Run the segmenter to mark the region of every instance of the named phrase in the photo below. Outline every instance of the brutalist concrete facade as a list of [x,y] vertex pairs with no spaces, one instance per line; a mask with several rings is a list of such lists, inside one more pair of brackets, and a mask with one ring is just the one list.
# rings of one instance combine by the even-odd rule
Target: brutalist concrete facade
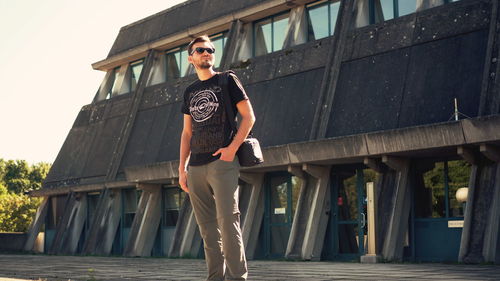
[[[268,244],[261,237],[267,230],[265,209],[270,199],[266,184],[269,174],[281,172],[300,180],[294,214],[289,221],[288,236],[280,238],[286,247],[281,257],[308,260],[326,259],[325,250],[332,243],[330,223],[340,205],[331,194],[339,175],[347,171],[352,175],[356,169],[369,168],[377,172],[377,254],[386,261],[417,260],[412,206],[420,203],[413,193],[426,170],[421,165],[442,159],[463,159],[471,165],[468,196],[456,254],[451,260],[476,263],[500,261],[500,148],[500,118],[499,67],[500,43],[498,39],[499,0],[430,1],[416,0],[414,13],[384,21],[377,17],[381,2],[368,0],[340,1],[333,35],[317,40],[307,40],[308,5],[316,1],[294,0],[243,1],[191,0],[122,28],[107,58],[92,65],[107,74],[92,103],[83,106],[41,190],[31,193],[45,198],[29,233],[25,249],[30,250],[41,226],[45,224],[46,252],[55,253],[142,256],[156,255],[198,257],[202,245],[187,195],[183,200],[173,227],[163,228],[166,217],[164,187],[176,187],[178,151],[182,119],[180,108],[184,88],[197,78],[191,69],[185,77],[163,80],[165,51],[187,43],[193,36],[227,31],[220,69],[233,69],[241,80],[252,102],[257,118],[253,132],[263,144],[266,162],[262,165],[241,170],[241,214],[244,239],[248,258],[272,257],[260,254],[274,239],[272,235]],[[262,56],[252,56],[254,21],[289,11],[288,26],[282,49]],[[134,88],[129,85],[131,63],[143,58],[142,71]],[[451,122],[454,98],[458,100],[460,113],[469,118]],[[123,203],[133,197],[136,202],[135,211],[129,214]],[[408,246],[414,253],[406,253]]]

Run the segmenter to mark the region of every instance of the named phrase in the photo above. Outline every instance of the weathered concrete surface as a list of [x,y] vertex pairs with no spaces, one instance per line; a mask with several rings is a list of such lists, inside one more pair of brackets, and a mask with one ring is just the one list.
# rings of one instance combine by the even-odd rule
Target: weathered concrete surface
[[[53,280],[184,280],[204,280],[206,272],[204,260],[182,259],[108,257],[70,256],[10,255],[0,255],[0,279],[6,278]],[[455,280],[496,280],[500,274],[500,266],[486,265],[430,264],[371,264],[320,262],[290,262],[268,261],[249,261],[249,280],[300,280],[304,281],[315,280]]]

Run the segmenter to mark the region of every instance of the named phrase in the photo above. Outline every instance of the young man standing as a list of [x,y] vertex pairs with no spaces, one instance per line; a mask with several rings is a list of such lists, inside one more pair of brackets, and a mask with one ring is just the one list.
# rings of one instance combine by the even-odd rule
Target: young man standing
[[[188,46],[188,62],[194,66],[198,77],[196,81],[186,88],[182,110],[184,117],[180,148],[179,183],[182,189],[189,194],[191,202],[204,244],[205,256],[208,269],[208,280],[246,280],[248,273],[240,226],[238,199],[238,191],[239,165],[236,152],[241,144],[247,136],[253,126],[255,119],[251,104],[240,82],[234,74],[229,74],[227,87],[221,87],[223,74],[213,71],[215,49],[208,36],[202,36],[194,39]],[[233,112],[239,112],[242,118],[236,134],[233,133],[226,112],[223,89],[228,89]]]

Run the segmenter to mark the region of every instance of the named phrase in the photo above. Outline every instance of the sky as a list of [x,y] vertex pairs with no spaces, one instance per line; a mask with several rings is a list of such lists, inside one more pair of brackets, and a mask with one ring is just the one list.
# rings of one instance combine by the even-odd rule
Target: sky
[[82,0],[78,1],[56,0],[0,0],[0,159],[25,160],[32,164],[40,162],[53,163],[82,106],[90,104],[105,74],[104,72],[92,69],[91,64],[105,59],[121,27],[171,7],[186,0],[147,0],[137,1],[115,0]]

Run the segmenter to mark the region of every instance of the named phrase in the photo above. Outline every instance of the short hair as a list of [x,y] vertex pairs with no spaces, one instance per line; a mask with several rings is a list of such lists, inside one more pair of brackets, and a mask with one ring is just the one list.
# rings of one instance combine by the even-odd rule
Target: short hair
[[193,54],[192,53],[192,48],[194,44],[201,42],[207,42],[211,44],[213,49],[214,48],[215,48],[213,44],[208,36],[209,35],[203,35],[195,38],[189,43],[187,48],[188,54],[189,55]]

